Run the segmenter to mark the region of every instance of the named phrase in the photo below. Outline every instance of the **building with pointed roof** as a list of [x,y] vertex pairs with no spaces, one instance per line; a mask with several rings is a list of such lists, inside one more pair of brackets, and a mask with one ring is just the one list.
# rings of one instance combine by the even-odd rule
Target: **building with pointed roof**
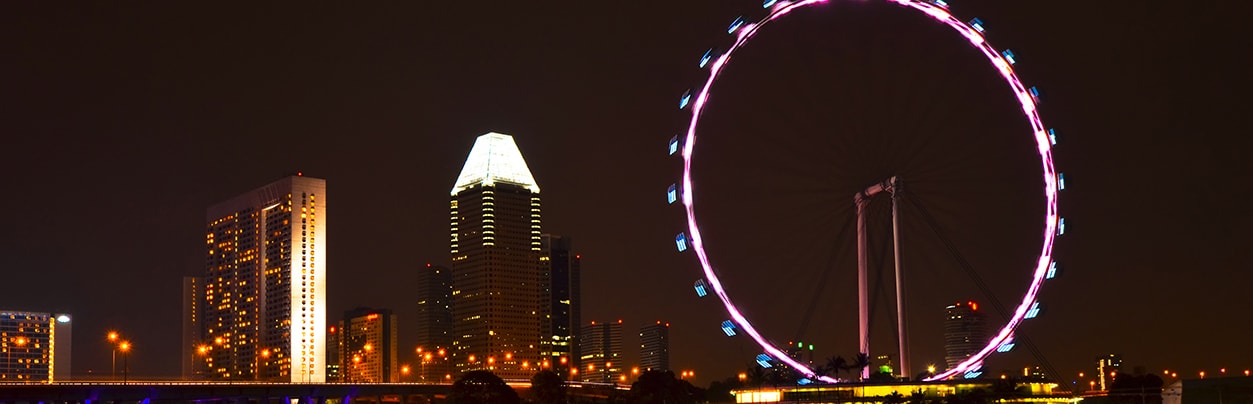
[[504,378],[529,378],[542,359],[541,339],[547,312],[541,282],[541,244],[539,188],[512,136],[489,132],[477,138],[451,192],[451,236],[452,316],[453,344],[450,361],[461,371],[489,370]]

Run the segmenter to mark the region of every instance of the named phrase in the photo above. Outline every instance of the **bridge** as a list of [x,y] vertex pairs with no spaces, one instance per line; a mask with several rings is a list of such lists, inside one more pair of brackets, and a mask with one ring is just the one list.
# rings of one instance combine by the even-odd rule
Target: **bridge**
[[145,404],[164,403],[243,404],[253,403],[312,404],[390,403],[401,404],[424,404],[433,401],[442,401],[451,389],[451,384],[390,383],[378,384],[330,383],[265,383],[249,382],[235,383],[213,382],[141,382],[119,383],[84,382],[55,382],[51,383],[30,383],[0,384],[0,404],[137,403]]

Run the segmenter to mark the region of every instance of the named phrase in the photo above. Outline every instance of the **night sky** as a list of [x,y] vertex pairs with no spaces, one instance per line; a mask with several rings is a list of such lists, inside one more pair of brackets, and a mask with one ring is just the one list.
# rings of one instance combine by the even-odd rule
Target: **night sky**
[[[543,231],[572,237],[583,260],[584,321],[625,320],[627,358],[634,363],[638,326],[658,320],[672,323],[672,368],[696,370],[698,384],[735,375],[759,351],[744,338],[725,338],[717,326],[726,316],[712,298],[698,299],[690,288],[700,271],[693,255],[675,252],[673,235],[685,229],[678,206],[666,206],[664,191],[682,173],[679,160],[665,154],[665,144],[688,122],[678,97],[704,77],[695,64],[706,48],[731,44],[724,28],[738,15],[762,16],[757,1],[704,0],[672,2],[424,2],[408,4],[288,5],[3,3],[0,7],[0,161],[5,222],[0,228],[0,308],[74,314],[74,373],[108,372],[107,329],[117,329],[134,342],[133,374],[162,377],[179,373],[181,276],[202,272],[206,207],[296,171],[328,180],[329,318],[357,306],[386,307],[400,313],[403,361],[411,361],[417,271],[427,263],[448,264],[448,193],[476,136],[493,130],[514,136],[543,192]],[[901,209],[914,368],[943,361],[940,321],[944,305],[960,300],[987,300],[922,220],[923,207],[1007,305],[1022,293],[1040,241],[1043,206],[1033,145],[1011,95],[981,58],[953,34],[900,7],[859,0],[810,8],[768,28],[733,62],[716,88],[697,148],[695,197],[714,260],[734,297],[773,339],[815,341],[820,356],[856,355],[852,193],[889,175],[901,175],[914,198]],[[1020,328],[1068,380],[1104,353],[1122,353],[1128,366],[1186,371],[1253,368],[1250,313],[1253,177],[1249,157],[1247,52],[1253,45],[1241,2],[1037,1],[953,0],[951,9],[960,19],[982,18],[993,46],[1014,49],[1021,78],[1042,91],[1041,115],[1061,136],[1054,158],[1068,181],[1060,203],[1068,227],[1055,249],[1065,273],[1044,285],[1045,314]],[[871,206],[872,255],[890,257],[884,250],[887,204],[879,200]],[[876,305],[876,352],[891,348],[890,304]],[[1036,364],[1021,350],[988,361],[991,372]]]

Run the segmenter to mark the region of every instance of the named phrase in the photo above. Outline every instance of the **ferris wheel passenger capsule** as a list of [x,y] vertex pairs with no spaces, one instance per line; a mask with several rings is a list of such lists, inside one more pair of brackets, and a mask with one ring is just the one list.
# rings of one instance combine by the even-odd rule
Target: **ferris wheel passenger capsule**
[[676,202],[678,198],[677,193],[677,188],[675,184],[669,186],[667,193],[667,197],[668,203],[672,204]]
[[1001,53],[1004,58],[1010,65],[1014,65],[1016,62],[1015,55],[1012,51],[1007,49],[1007,50],[1002,51],[1002,53]]
[[687,90],[682,96],[680,100],[679,108],[682,109],[686,108],[689,104],[692,95],[691,90]]
[[1056,130],[1051,128],[1049,129],[1048,130],[1048,136],[1050,140],[1050,145],[1056,146],[1057,142],[1057,136],[1055,131]]
[[669,142],[668,147],[669,151],[669,155],[673,155],[677,153],[679,149],[679,138],[676,134]]
[[706,282],[702,279],[698,279],[694,284],[694,288],[699,298],[700,297],[704,297],[708,294],[708,290]]
[[763,3],[762,8],[769,8],[778,2],[776,1],[778,0],[765,0]]
[[979,18],[974,18],[968,22],[968,25],[975,30],[981,33],[985,33],[985,29],[982,22]]
[[1035,317],[1040,315],[1040,302],[1036,301],[1031,303],[1031,309],[1026,309],[1026,316],[1021,316],[1025,319],[1035,319]]
[[705,52],[702,56],[699,61],[699,68],[704,68],[712,58],[714,54],[714,50],[715,49],[711,48]]
[[721,325],[723,332],[729,337],[737,335],[736,329],[737,329],[736,325],[730,320],[725,320]]
[[947,9],[948,7],[948,3],[944,0],[935,0],[931,3],[941,8]]
[[1046,273],[1046,279],[1051,279],[1055,278],[1058,273],[1059,269],[1060,269],[1056,261],[1052,261]]
[[676,246],[679,252],[683,252],[687,250],[688,246],[688,239],[686,235],[681,232],[676,236],[675,240]]
[[1058,221],[1057,230],[1057,234],[1059,235],[1063,235],[1065,230],[1065,219],[1063,218],[1059,218]]
[[1065,188],[1065,177],[1063,173],[1059,173],[1058,176],[1058,189],[1060,190],[1064,190]]
[[741,16],[736,18],[731,24],[728,28],[727,33],[730,34],[734,33],[738,29],[745,24],[745,19]]
[[759,354],[756,358],[757,363],[764,368],[771,368],[773,359],[768,354],[762,353],[764,354]]

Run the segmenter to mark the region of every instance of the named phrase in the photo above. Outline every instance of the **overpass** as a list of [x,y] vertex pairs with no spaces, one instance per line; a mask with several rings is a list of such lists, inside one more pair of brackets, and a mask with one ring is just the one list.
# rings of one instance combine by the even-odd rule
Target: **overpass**
[[390,383],[382,384],[324,383],[264,383],[248,382],[236,383],[214,382],[147,382],[137,381],[126,383],[73,382],[0,384],[0,404],[97,404],[120,403],[154,404],[179,403],[224,404],[338,404],[367,403],[423,404],[442,400],[451,389],[451,384]]

